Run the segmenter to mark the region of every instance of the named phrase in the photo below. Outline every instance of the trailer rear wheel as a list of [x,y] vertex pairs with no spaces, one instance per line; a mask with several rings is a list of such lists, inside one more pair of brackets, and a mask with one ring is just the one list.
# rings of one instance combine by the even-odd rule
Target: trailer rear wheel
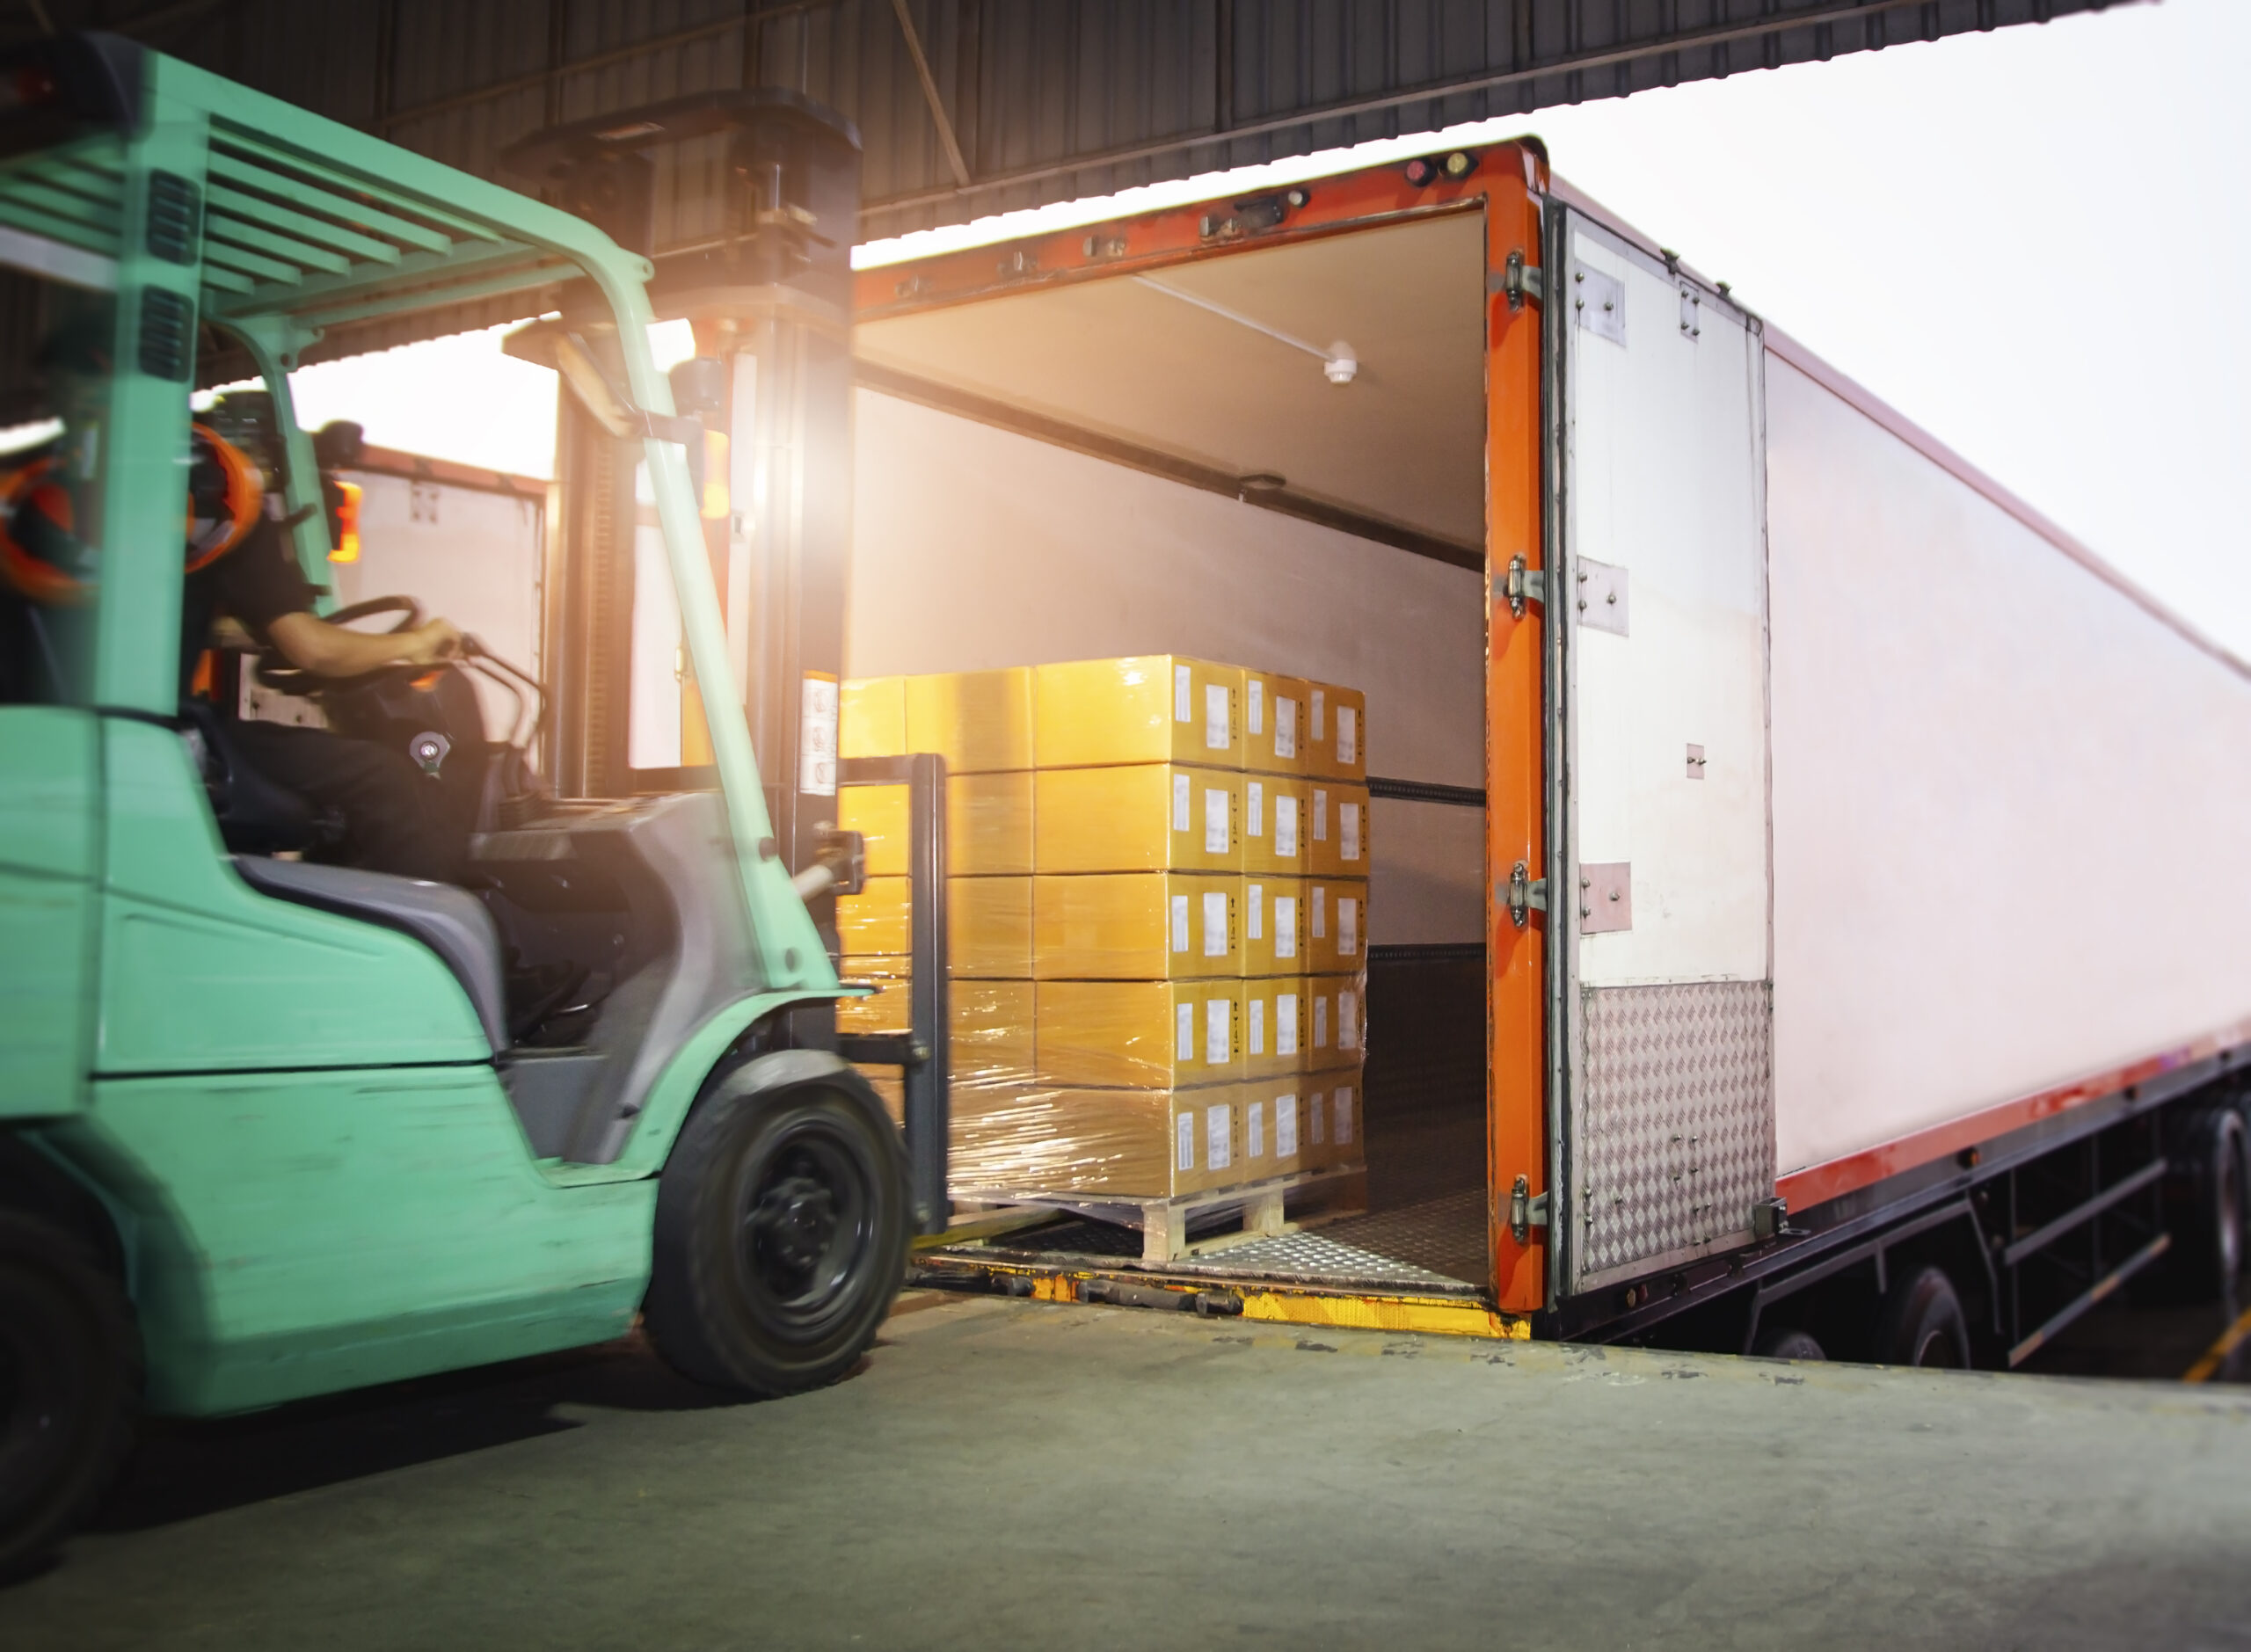
[[1968,1369],[1972,1365],[1966,1318],[1955,1289],[1942,1268],[1929,1265],[1895,1284],[1885,1298],[1876,1322],[1876,1357],[1880,1364],[1927,1368]]
[[2239,1292],[2246,1250],[2247,1139],[2243,1117],[2232,1107],[2217,1107],[2197,1117],[2191,1127],[2190,1142],[2194,1161],[2194,1217],[2191,1232],[2182,1236],[2192,1248],[2187,1258],[2192,1287],[2200,1294],[2219,1297],[2232,1307]]
[[871,1343],[903,1281],[908,1235],[907,1166],[899,1135],[863,1078],[833,1057],[794,1051],[757,1059],[721,1081],[693,1111],[661,1175],[645,1325],[665,1359],[692,1379],[761,1398],[824,1386],[846,1372]]
[[113,1483],[131,1444],[141,1389],[140,1347],[132,1312],[121,1289],[70,1237],[42,1221],[0,1212],[0,1580],[18,1575],[44,1561],[65,1536],[91,1513]]
[[1751,1350],[1752,1357],[1804,1362],[1826,1362],[1827,1355],[1820,1343],[1811,1334],[1801,1329],[1780,1326],[1765,1328],[1759,1333]]

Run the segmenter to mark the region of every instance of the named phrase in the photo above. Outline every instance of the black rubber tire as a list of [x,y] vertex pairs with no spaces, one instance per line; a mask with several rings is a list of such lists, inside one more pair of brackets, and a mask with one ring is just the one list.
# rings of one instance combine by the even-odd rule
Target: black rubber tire
[[1894,1284],[1878,1314],[1875,1348],[1877,1363],[1921,1368],[1970,1369],[1973,1362],[1967,1323],[1959,1299],[1944,1270],[1928,1265]]
[[0,1212],[0,1581],[40,1567],[72,1531],[90,1517],[113,1484],[132,1444],[142,1395],[142,1350],[133,1311],[118,1283],[72,1237],[48,1224],[15,1212]]
[[2251,1159],[2247,1159],[2247,1132],[2243,1116],[2231,1107],[2219,1107],[2198,1116],[2191,1124],[2189,1144],[2192,1155],[2195,1209],[2188,1230],[2178,1236],[2188,1248],[2184,1261],[2190,1287],[2197,1295],[2216,1297],[2233,1306],[2240,1291],[2251,1215],[2247,1215],[2247,1179],[2251,1179]]
[[1752,1357],[1803,1362],[1826,1362],[1827,1356],[1818,1341],[1808,1332],[1794,1328],[1776,1326],[1763,1328],[1752,1345]]
[[653,1270],[644,1312],[647,1333],[664,1358],[689,1379],[750,1396],[774,1397],[824,1386],[849,1372],[872,1342],[904,1280],[909,1237],[907,1167],[901,1139],[865,1079],[834,1058],[794,1051],[761,1059],[720,1080],[692,1111],[661,1175],[655,1226]]

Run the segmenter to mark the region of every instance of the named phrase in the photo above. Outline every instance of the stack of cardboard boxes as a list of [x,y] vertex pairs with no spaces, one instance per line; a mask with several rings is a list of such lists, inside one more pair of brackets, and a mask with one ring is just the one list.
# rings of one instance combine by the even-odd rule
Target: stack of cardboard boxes
[[[847,757],[936,750],[948,761],[953,1107],[952,1180],[957,1190],[1163,1198],[1214,1190],[1359,1159],[1368,853],[1363,698],[1357,691],[1176,657],[1153,656],[847,684],[840,748]],[[905,790],[849,787],[840,798],[841,823],[867,837],[868,889],[838,903],[845,973],[884,987],[839,1014],[846,1030],[892,1030],[904,1023],[907,929]]]

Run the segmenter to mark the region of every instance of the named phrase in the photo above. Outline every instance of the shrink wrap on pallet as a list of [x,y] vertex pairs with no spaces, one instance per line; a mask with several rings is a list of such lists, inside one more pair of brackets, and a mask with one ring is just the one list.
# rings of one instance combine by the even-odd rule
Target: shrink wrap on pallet
[[[1026,877],[964,877],[949,878],[948,937],[950,966],[953,976],[1025,980],[1032,977],[1032,880]],[[910,947],[910,880],[903,877],[869,877],[861,893],[837,899],[837,928],[844,955],[878,972],[903,974]],[[898,960],[887,970],[871,960]]]
[[1310,1001],[1304,979],[1292,976],[1244,980],[1242,984],[1244,1069],[1245,1077],[1258,1079],[1300,1072],[1305,1067]]
[[1305,981],[1309,1024],[1301,1028],[1307,1071],[1319,1071],[1358,1064],[1364,1059],[1366,1027],[1364,978],[1356,975],[1313,977]]
[[1242,921],[1242,973],[1246,978],[1294,977],[1309,970],[1309,911],[1305,882],[1293,877],[1245,874]]
[[1035,877],[1033,885],[1034,955],[1031,974],[1038,979],[1111,979],[1138,980],[1242,976],[1240,913],[1243,880],[1238,876],[1149,872]]
[[1292,1073],[1246,1083],[1242,1088],[1243,1180],[1248,1183],[1315,1168],[1308,1157],[1311,1094],[1307,1075]]
[[1366,1157],[1361,1128],[1361,1075],[1358,1067],[1309,1073],[1303,1078],[1304,1168],[1317,1169],[1361,1163]]
[[1366,953],[1367,882],[1361,880],[1313,877],[1305,880],[1305,936],[1303,969],[1309,974],[1359,973],[1365,970]]
[[1245,673],[1238,667],[1177,656],[1159,655],[1046,665],[1036,667],[1037,762],[1041,769],[1178,761],[1239,770],[1242,761],[1242,705]]
[[1033,670],[1018,666],[988,671],[938,673],[906,678],[906,735],[908,752],[942,754],[951,775],[1028,769],[1033,767]]
[[[1026,1085],[1035,1081],[1034,987],[1030,981],[962,979],[949,981],[949,1057],[951,1081],[955,1086]],[[836,1022],[840,1034],[904,1034],[910,1029],[909,980],[904,973],[892,976],[855,969],[856,960],[847,959],[841,973],[876,986],[871,997],[839,1001]]]
[[1233,1187],[1247,1179],[1242,1139],[1245,1107],[1257,1095],[1243,1084],[1223,1084],[1184,1089],[1043,1088],[958,1091],[953,1110],[951,1183],[957,1196],[1033,1194],[1162,1200]]
[[1300,778],[1308,773],[1309,750],[1306,734],[1309,685],[1305,680],[1246,669],[1244,675],[1242,763],[1245,770]]
[[1232,771],[1175,763],[1043,771],[1034,776],[1034,870],[1042,874],[1102,873],[1167,870],[1227,873],[1243,870],[1243,776]]
[[[1032,871],[1032,775],[1028,772],[950,775],[947,786],[947,862],[955,876],[1025,876]],[[910,820],[908,788],[903,786],[849,786],[839,789],[839,826],[861,833],[864,841],[865,869],[870,876],[905,876],[908,870]]]
[[1161,981],[1045,981],[1036,988],[1036,1071],[1040,1084],[1131,1088],[1177,1088],[1239,1080],[1246,1075],[1244,986],[1232,979]]
[[1366,788],[1316,779],[1308,782],[1308,801],[1305,871],[1308,876],[1367,877],[1370,862],[1368,841],[1369,794]]
[[838,748],[841,758],[900,756],[907,753],[906,678],[898,676],[845,680],[840,687]]

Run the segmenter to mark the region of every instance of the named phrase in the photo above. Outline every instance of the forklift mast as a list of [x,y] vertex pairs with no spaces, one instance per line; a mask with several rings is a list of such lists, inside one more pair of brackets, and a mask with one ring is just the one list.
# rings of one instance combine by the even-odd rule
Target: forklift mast
[[[787,89],[702,93],[549,129],[513,147],[508,164],[543,184],[550,199],[657,264],[649,295],[658,318],[692,324],[699,358],[719,366],[675,373],[676,399],[706,426],[701,481],[703,528],[781,858],[793,875],[820,862],[837,822],[837,729],[850,520],[850,256],[859,204],[861,150],[851,122]],[[557,451],[559,508],[550,554],[546,628],[567,691],[551,720],[544,759],[564,797],[618,797],[695,783],[710,760],[696,684],[682,683],[681,769],[634,768],[630,758],[630,673],[637,506],[630,449],[608,439],[586,411],[564,396]],[[794,1013],[793,1043],[834,1048],[834,1008],[825,1001]],[[834,892],[822,891],[806,903],[832,957],[837,953]],[[655,258],[660,219],[666,221],[676,249]],[[700,240],[678,233],[690,221],[710,228]]]

